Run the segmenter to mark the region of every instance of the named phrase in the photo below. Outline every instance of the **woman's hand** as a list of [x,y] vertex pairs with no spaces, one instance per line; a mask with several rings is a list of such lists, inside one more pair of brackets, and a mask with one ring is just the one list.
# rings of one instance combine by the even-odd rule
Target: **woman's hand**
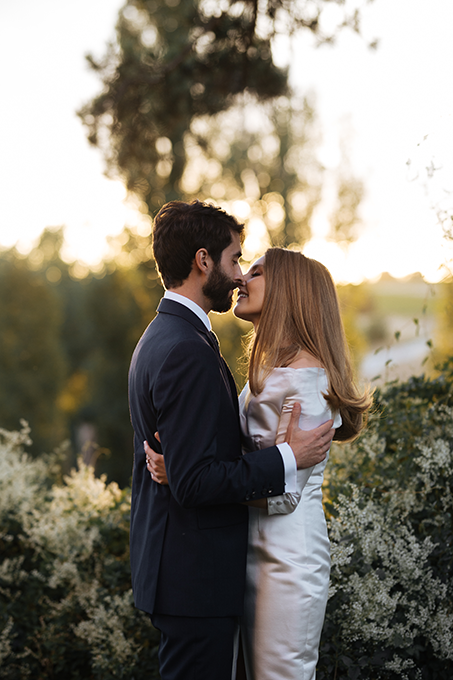
[[[147,441],[145,441],[144,446],[146,458],[147,468],[151,475],[151,478],[156,482],[163,485],[168,485],[168,482],[163,455],[156,452],[150,447]],[[157,431],[154,436],[160,442],[159,435]]]

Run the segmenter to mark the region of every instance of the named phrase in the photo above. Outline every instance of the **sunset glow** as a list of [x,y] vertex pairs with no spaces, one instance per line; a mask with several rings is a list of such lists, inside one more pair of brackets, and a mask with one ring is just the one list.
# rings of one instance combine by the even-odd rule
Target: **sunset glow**
[[[449,270],[453,252],[442,230],[450,225],[453,198],[453,94],[449,86],[453,47],[449,31],[453,21],[453,4],[433,0],[428,11],[423,0],[377,0],[364,9],[363,22],[364,40],[348,32],[341,35],[336,46],[316,49],[309,37],[298,38],[290,46],[276,42],[276,57],[283,65],[291,63],[291,82],[296,92],[313,91],[320,124],[319,158],[328,172],[338,167],[340,141],[348,130],[349,157],[355,176],[364,181],[365,195],[360,208],[361,223],[357,241],[344,250],[328,240],[329,198],[327,190],[312,222],[312,237],[303,252],[324,262],[338,282],[376,279],[384,270],[399,278],[419,270],[428,281],[439,281]],[[30,249],[44,228],[66,225],[65,257],[95,265],[107,252],[106,236],[119,234],[126,224],[147,234],[151,224],[136,201],[128,199],[120,180],[106,179],[100,151],[90,148],[75,111],[99,90],[100,84],[84,65],[84,53],[103,54],[107,40],[113,38],[115,21],[123,0],[81,0],[75,8],[53,0],[1,4],[0,25],[7,26],[0,49],[4,64],[14,52],[14,66],[6,70],[4,88],[13,104],[2,107],[0,185],[2,189],[0,244],[7,248],[15,244],[22,253]],[[248,234],[243,248],[246,261],[260,255],[270,245],[265,227],[282,222],[282,206],[269,200],[264,216],[250,209],[257,194],[256,178],[243,173],[245,199],[229,201],[229,210],[248,225]],[[224,206],[225,194],[221,163],[214,161],[206,171],[213,179],[212,200]],[[370,52],[364,44],[373,37],[381,38],[378,49]],[[272,153],[272,137],[263,129],[263,144]],[[17,50],[16,37],[20,30],[22,50]],[[261,149],[249,148],[250,159]],[[159,173],[165,177],[169,168],[161,166]],[[189,172],[184,180],[188,187],[192,179]],[[164,147],[170,141],[162,137],[159,143]],[[72,31],[65,30],[70,20]]]

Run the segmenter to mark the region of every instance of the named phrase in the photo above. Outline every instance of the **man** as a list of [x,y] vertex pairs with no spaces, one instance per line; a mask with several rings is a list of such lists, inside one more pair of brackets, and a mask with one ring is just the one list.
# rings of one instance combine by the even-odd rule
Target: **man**
[[[234,677],[235,641],[243,604],[247,541],[247,502],[293,490],[297,467],[309,467],[323,460],[333,438],[332,421],[309,433],[292,426],[287,443],[242,456],[236,386],[221,355],[207,315],[210,310],[225,312],[230,308],[234,289],[243,282],[239,263],[243,226],[221,209],[197,201],[190,204],[175,202],[165,205],[155,218],[153,237],[154,257],[167,290],[155,317],[138,343],[131,362],[129,388],[131,418],[135,434],[131,519],[131,566],[135,605],[150,614],[153,623],[161,632],[159,659],[162,680],[230,680]],[[164,455],[169,486],[154,483],[146,468],[144,440]],[[153,435],[158,432],[161,445]]]

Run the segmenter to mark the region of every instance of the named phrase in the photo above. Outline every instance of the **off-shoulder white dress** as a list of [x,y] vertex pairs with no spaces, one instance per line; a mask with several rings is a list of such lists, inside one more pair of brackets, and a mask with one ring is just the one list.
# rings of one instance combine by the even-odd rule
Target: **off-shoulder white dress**
[[[249,538],[245,611],[242,623],[242,638],[248,680],[311,680],[315,679],[319,642],[326,608],[330,568],[330,552],[322,500],[323,472],[328,458],[313,468],[297,471],[297,492],[268,499],[268,510],[249,507]],[[305,430],[313,429],[333,416],[322,394],[329,388],[324,369],[313,367],[302,368],[275,368],[267,379],[262,393],[254,397],[246,386],[240,396],[241,425],[244,436],[245,451],[261,449],[283,441],[293,405],[298,400],[302,408],[300,427]],[[334,419],[334,427],[340,427],[341,417],[337,414]]]

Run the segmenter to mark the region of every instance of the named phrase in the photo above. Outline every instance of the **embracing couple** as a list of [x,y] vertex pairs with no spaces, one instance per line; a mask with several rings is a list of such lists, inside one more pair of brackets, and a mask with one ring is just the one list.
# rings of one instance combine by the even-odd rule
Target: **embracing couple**
[[[131,519],[131,558],[132,582],[136,606],[148,613],[162,636],[158,655],[162,680],[235,680],[238,648],[242,648],[247,680],[314,679],[329,582],[329,544],[322,504],[323,473],[332,438],[347,440],[357,436],[370,403],[370,394],[359,392],[354,383],[333,280],[323,265],[296,252],[272,247],[243,275],[239,263],[244,226],[219,208],[197,201],[190,204],[175,201],[164,206],[156,217],[153,230],[153,253],[166,290],[155,318],[141,337],[132,359],[129,378],[130,413],[135,435]],[[208,313],[229,311],[234,289],[240,289],[234,315],[254,323],[255,333],[249,364],[249,381],[238,401],[235,383],[212,332]]]

